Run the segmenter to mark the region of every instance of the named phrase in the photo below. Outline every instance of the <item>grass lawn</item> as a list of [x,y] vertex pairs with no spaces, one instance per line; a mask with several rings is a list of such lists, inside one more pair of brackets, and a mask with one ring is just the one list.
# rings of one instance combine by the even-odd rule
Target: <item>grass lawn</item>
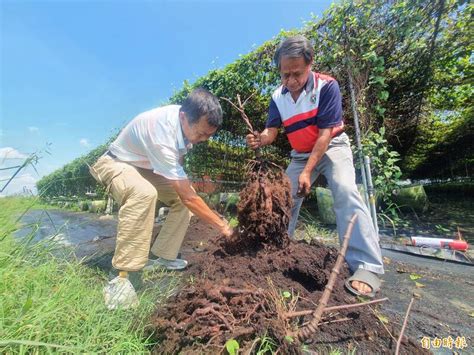
[[0,353],[69,353],[147,353],[153,341],[146,335],[148,317],[159,301],[164,299],[176,284],[171,283],[166,291],[149,288],[140,294],[140,305],[137,309],[110,311],[105,308],[102,291],[107,279],[101,271],[91,269],[79,263],[74,257],[62,258],[53,255],[54,249],[58,247],[51,241],[31,242],[32,235],[20,241],[14,238],[14,232],[19,226],[17,218],[29,208],[46,208],[31,198],[0,198]]

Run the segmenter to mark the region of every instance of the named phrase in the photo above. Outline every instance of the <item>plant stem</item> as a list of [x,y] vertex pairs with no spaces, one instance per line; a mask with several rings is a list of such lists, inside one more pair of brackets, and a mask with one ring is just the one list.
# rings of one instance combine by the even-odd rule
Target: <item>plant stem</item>
[[[379,303],[384,302],[388,300],[388,298],[381,298],[383,299],[378,299],[362,303],[360,303],[344,305],[337,306],[327,307],[323,310],[323,312],[327,312],[345,309],[350,309],[359,307],[366,306]],[[286,317],[289,318],[308,315],[314,313],[314,311],[312,310],[302,310],[304,311],[291,312],[286,314]]]
[[411,310],[412,305],[415,299],[416,298],[412,297],[407,310],[400,334],[398,339],[396,348],[395,355],[398,355],[399,353],[401,343],[403,336],[407,323],[409,314]]

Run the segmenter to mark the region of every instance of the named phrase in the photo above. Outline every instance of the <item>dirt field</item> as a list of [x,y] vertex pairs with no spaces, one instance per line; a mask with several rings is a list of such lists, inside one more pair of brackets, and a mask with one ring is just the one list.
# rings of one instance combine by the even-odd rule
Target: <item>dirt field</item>
[[[358,320],[323,325],[312,347],[328,349],[356,349],[370,349],[378,354],[389,348],[393,351],[393,342],[379,319],[387,321],[386,326],[395,337],[400,329],[406,309],[414,291],[422,297],[414,303],[405,333],[420,347],[423,336],[432,341],[439,339],[464,339],[466,343],[453,344],[452,349],[441,346],[437,349],[430,347],[430,351],[442,354],[474,354],[474,317],[474,275],[472,267],[422,258],[383,250],[386,271],[382,278],[382,291],[376,298],[388,297],[389,301],[373,308],[379,317],[373,316],[373,312],[365,308],[352,313]],[[251,255],[227,255],[217,250],[221,247],[211,240],[218,234],[214,229],[193,218],[182,248],[183,257],[191,262],[184,279],[196,281],[207,276],[212,286],[229,285],[235,288],[241,287],[268,288],[267,276],[272,277],[274,287],[281,292],[294,290],[299,292],[299,296],[308,295],[298,298],[298,309],[311,309],[321,293],[321,281],[327,277],[328,268],[322,272],[318,268],[332,265],[335,255],[335,249],[319,250],[315,247],[289,245],[288,249],[269,254],[264,251]],[[65,243],[76,246],[76,254],[80,257],[91,256],[90,263],[92,267],[109,268],[114,246],[116,218],[102,218],[94,214],[70,212],[62,210],[50,210],[48,218],[41,218],[41,211],[31,211],[22,219],[25,224],[42,221],[42,226],[38,233],[38,238],[54,234],[59,225],[68,225],[66,229],[62,228]],[[169,299],[167,307],[158,309],[153,320],[157,326],[159,320],[183,317],[183,299],[192,284],[174,298]],[[338,302],[351,303],[358,301],[342,288],[342,279],[348,276],[347,270],[343,270],[330,300],[329,306]],[[190,339],[179,339],[183,331],[168,330],[156,333],[177,337],[176,348],[193,349]],[[258,337],[266,322],[257,315],[252,321],[253,331]],[[372,341],[374,336],[364,339],[354,337],[358,333],[373,330],[377,332],[376,341]],[[206,352],[215,353],[223,347],[208,347]],[[155,348],[155,353],[164,353],[162,346]],[[416,280],[411,280],[410,275],[421,277]],[[173,343],[169,341],[167,345],[171,350]],[[29,232],[27,227],[20,235]],[[415,281],[423,286],[417,288]],[[268,335],[272,335],[270,327]]]
[[[276,339],[283,352],[297,353],[302,348],[285,345],[285,334],[311,319],[311,316],[282,319],[287,311],[314,310],[321,295],[337,256],[337,250],[320,244],[290,243],[286,248],[233,253],[222,239],[215,241],[217,234],[213,229],[197,221],[192,222],[182,252],[192,265],[184,273],[193,278],[193,282],[181,290],[165,307],[158,309],[153,318],[155,333],[161,342],[154,353],[215,353],[222,350],[227,339],[237,339],[241,348],[248,350],[259,346],[253,342],[257,337],[269,336]],[[346,310],[325,314],[322,325],[311,339],[305,342],[304,348],[326,353],[333,349],[350,350],[355,349],[357,353],[385,353],[394,351],[401,324],[398,320],[382,323],[379,318],[383,313],[379,304],[375,306]],[[350,274],[344,265],[329,302],[328,306],[358,303],[358,299],[349,294],[344,288],[343,282]],[[402,353],[406,354],[423,353],[423,349],[415,339],[404,339]]]

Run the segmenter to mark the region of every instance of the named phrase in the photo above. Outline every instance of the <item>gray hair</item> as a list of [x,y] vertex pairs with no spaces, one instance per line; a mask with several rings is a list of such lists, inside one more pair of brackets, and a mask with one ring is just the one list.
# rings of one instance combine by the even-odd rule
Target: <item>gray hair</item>
[[305,37],[301,35],[297,35],[295,36],[286,38],[281,42],[276,51],[273,59],[276,66],[280,69],[281,59],[283,57],[295,58],[302,57],[305,59],[306,64],[310,64],[312,62],[314,55],[314,50],[309,40]]
[[198,88],[189,93],[183,102],[180,111],[185,112],[190,125],[197,123],[202,116],[206,116],[208,125],[218,128],[222,125],[222,115],[223,117],[222,109],[218,100],[214,95],[204,88]]

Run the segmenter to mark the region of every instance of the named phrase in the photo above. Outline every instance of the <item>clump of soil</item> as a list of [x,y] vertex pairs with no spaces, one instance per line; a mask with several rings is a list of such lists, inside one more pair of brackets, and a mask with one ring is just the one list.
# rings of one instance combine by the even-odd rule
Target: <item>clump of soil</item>
[[247,183],[244,189],[239,194],[240,198],[237,207],[239,226],[239,230],[232,239],[222,246],[228,253],[243,252],[255,252],[263,248],[284,248],[289,244],[288,227],[291,215],[292,200],[290,180],[281,167],[265,160],[256,160],[249,163],[247,171]]
[[[187,245],[202,243],[202,238],[210,238],[206,251],[187,255],[191,265],[184,273],[193,276],[194,281],[187,285],[164,306],[160,306],[152,318],[153,334],[158,343],[154,350],[156,354],[193,353],[224,353],[226,341],[236,339],[244,353],[256,353],[266,338],[271,338],[274,343],[274,349],[279,348],[282,353],[302,353],[303,346],[323,353],[335,348],[346,349],[356,349],[358,353],[382,353],[394,350],[396,339],[396,331],[387,328],[379,321],[374,312],[375,306],[325,313],[316,334],[303,345],[288,335],[312,319],[312,315],[289,316],[295,311],[315,309],[321,296],[337,257],[338,250],[318,244],[297,243],[289,240],[287,232],[291,206],[290,185],[287,177],[274,166],[257,161],[250,169],[248,184],[242,192],[238,208],[240,228],[234,237],[227,239],[220,237],[208,227],[199,223],[192,226],[188,232]],[[356,299],[344,290],[344,281],[350,273],[344,264],[332,293],[328,306],[357,303]],[[421,349],[406,339],[402,344],[402,353],[418,353]]]

